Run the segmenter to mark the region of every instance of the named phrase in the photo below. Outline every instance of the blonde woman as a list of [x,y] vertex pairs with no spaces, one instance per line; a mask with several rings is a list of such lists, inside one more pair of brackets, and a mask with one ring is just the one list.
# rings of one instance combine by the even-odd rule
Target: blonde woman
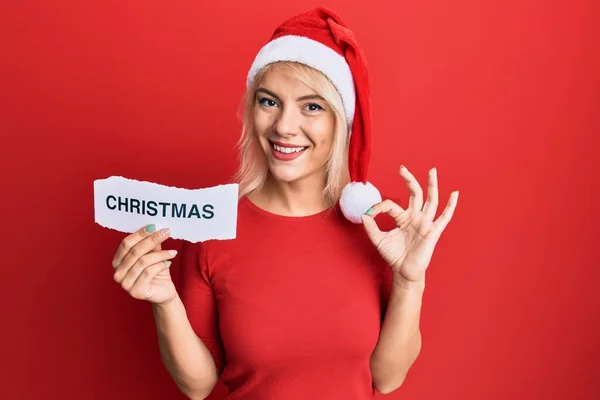
[[[372,399],[376,392],[391,393],[403,383],[422,346],[419,323],[426,271],[437,240],[451,218],[457,203],[458,192],[454,192],[440,217],[434,221],[438,203],[436,170],[430,170],[427,201],[423,204],[423,190],[406,167],[399,171],[411,195],[407,209],[381,197],[377,189],[366,180],[370,145],[370,105],[368,75],[362,52],[350,30],[334,12],[319,8],[284,21],[256,57],[248,74],[239,172],[236,177],[240,187],[237,239],[184,245],[181,256],[182,272],[178,293],[167,268],[175,254],[160,247],[169,234],[168,228],[155,231],[152,224],[125,238],[116,253],[113,264],[115,280],[134,297],[152,302],[163,362],[182,392],[192,399],[204,399],[211,393],[219,378],[230,388],[226,399],[262,400],[329,399],[357,400]],[[382,231],[373,218],[380,214],[388,214],[395,225]]]

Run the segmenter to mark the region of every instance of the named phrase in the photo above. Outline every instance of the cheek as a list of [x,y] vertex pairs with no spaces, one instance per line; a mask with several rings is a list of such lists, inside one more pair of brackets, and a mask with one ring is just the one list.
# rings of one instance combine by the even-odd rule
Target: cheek
[[254,127],[255,131],[258,136],[265,136],[272,126],[272,118],[269,114],[259,111],[261,110],[256,110],[253,115]]
[[254,135],[257,140],[256,141],[260,148],[264,151],[268,151],[270,147],[268,140],[269,135],[270,136],[272,126],[268,117],[265,117],[265,115],[256,115],[253,123],[254,131]]
[[318,122],[312,127],[311,132],[313,132],[312,140],[319,152],[328,152],[333,145],[334,133],[334,127],[332,123],[328,120],[324,120]]

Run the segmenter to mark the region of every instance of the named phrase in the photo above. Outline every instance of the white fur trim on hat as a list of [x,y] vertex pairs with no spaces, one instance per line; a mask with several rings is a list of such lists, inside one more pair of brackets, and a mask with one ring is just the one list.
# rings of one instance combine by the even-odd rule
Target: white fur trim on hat
[[360,182],[350,182],[343,188],[339,202],[342,213],[347,219],[354,223],[358,224],[362,223],[361,216],[370,208],[383,200],[378,189],[369,182],[364,183]]
[[353,76],[345,58],[329,47],[315,40],[302,36],[286,35],[273,40],[266,44],[258,53],[249,71],[247,78],[247,87],[249,87],[259,71],[268,64],[279,61],[292,61],[302,63],[322,72],[329,79],[339,92],[342,99],[348,125],[351,126],[355,110],[355,94]]

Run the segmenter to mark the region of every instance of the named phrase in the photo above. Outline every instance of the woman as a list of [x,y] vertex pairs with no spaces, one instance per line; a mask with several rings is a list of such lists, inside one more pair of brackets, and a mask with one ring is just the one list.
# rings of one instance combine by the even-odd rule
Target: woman
[[[367,72],[362,53],[350,31],[334,13],[318,8],[285,21],[258,54],[248,74],[240,166],[236,180],[241,185],[236,240],[183,244],[180,294],[171,280],[168,266],[176,253],[160,248],[169,233],[167,228],[155,232],[152,224],[125,238],[116,252],[113,263],[115,280],[134,297],[152,302],[163,362],[182,392],[194,400],[208,397],[220,377],[230,389],[229,399],[370,399],[376,392],[390,393],[401,385],[421,348],[419,320],[426,271],[437,239],[453,215],[458,192],[453,193],[442,215],[434,222],[438,202],[436,170],[430,170],[427,202],[423,204],[422,188],[406,168],[399,170],[412,196],[406,210],[390,200],[382,201],[376,188],[365,180],[369,151],[370,107]],[[374,219],[379,214],[388,214],[396,225],[381,231]]]

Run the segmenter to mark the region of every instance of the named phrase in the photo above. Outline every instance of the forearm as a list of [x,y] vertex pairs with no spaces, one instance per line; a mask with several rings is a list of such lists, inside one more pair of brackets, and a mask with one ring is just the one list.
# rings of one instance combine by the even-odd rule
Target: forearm
[[421,349],[420,318],[422,299],[425,283],[411,283],[394,276],[392,287],[385,316],[382,325],[379,339],[370,361],[374,386],[382,393],[388,393],[398,388],[402,383],[412,365],[416,359]]
[[199,337],[194,332],[187,316],[186,310],[178,295],[171,303],[163,305],[153,305],[153,309],[157,331],[161,357],[166,368],[182,392],[191,399],[203,399],[209,395],[218,381],[217,370],[211,353]]

